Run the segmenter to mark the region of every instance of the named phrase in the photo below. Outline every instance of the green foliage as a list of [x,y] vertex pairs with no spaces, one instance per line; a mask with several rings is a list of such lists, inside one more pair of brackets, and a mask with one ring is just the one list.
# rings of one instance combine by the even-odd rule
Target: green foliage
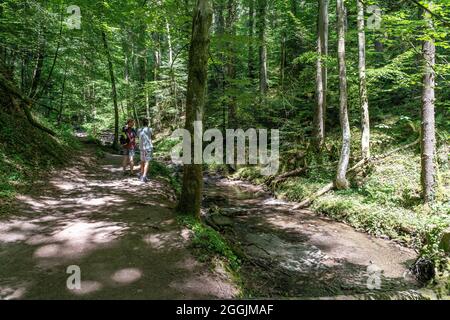
[[234,178],[245,180],[247,180],[255,183],[260,184],[264,183],[265,179],[261,174],[259,168],[255,166],[244,166],[240,168],[231,176]]
[[[312,209],[319,213],[347,223],[359,230],[367,232],[375,236],[389,238],[403,244],[420,250],[421,256],[433,262],[439,272],[444,272],[448,266],[445,254],[438,246],[443,229],[450,226],[450,197],[448,192],[443,191],[435,203],[429,206],[424,206],[420,198],[420,156],[415,148],[410,148],[377,162],[355,177],[352,181],[352,189],[331,192],[318,198],[313,202]],[[323,156],[319,158],[308,155],[306,162],[309,169],[306,174],[296,177],[292,177],[280,183],[268,185],[278,197],[293,201],[302,201],[334,179],[335,165],[333,157]],[[374,153],[381,154],[399,146],[397,141],[407,139],[414,141],[416,133],[415,125],[406,117],[395,120],[388,118],[372,132]],[[233,177],[261,184],[267,181],[255,167],[242,167]],[[447,162],[443,161],[440,167],[440,185],[442,190],[449,190],[450,178]],[[327,141],[326,149],[336,153],[334,143],[339,139],[330,135]],[[358,154],[358,140],[352,145],[352,154]],[[359,136],[356,132],[353,136]]]
[[166,164],[159,162],[155,160],[150,161],[150,166],[149,175],[155,177],[159,177],[169,182],[170,185],[177,195],[179,195],[181,191],[181,182],[179,178]]
[[180,143],[180,139],[164,138],[159,140],[154,144],[155,155],[165,156],[169,156],[171,151],[176,145]]
[[[73,127],[85,130],[95,144],[103,133],[112,133],[115,119],[107,61],[101,37],[103,31],[107,35],[117,87],[120,125],[128,118],[149,117],[156,132],[164,136],[182,125],[186,107],[187,61],[194,1],[167,0],[163,1],[76,1],[82,12],[81,29],[70,30],[65,23],[67,1],[4,0],[0,5],[0,41],[2,62],[12,70],[11,78],[25,94],[30,93],[39,55],[44,56],[33,112],[39,122],[58,131],[58,139],[51,138],[32,127],[22,119],[0,113],[0,199],[9,199],[20,189],[27,186],[37,173],[47,171],[65,162],[78,147],[71,134]],[[371,127],[371,153],[377,155],[418,139],[420,134],[420,112],[423,69],[422,40],[434,38],[436,45],[436,120],[439,170],[437,201],[428,208],[420,205],[420,160],[417,146],[374,165],[353,179],[351,190],[330,193],[314,202],[315,209],[378,236],[385,236],[423,248],[423,254],[439,264],[440,254],[435,245],[441,228],[449,212],[450,170],[448,160],[450,96],[449,33],[443,19],[449,20],[450,4],[448,0],[434,1],[434,27],[428,29],[415,3],[383,0],[368,0],[365,5],[377,4],[382,12],[381,30],[366,29],[367,79]],[[326,111],[326,140],[324,150],[319,154],[311,149],[317,57],[317,1],[274,0],[268,2],[266,35],[269,91],[264,97],[258,92],[258,23],[250,33],[247,1],[239,2],[234,26],[228,26],[232,12],[223,0],[214,4],[215,16],[209,55],[208,101],[204,116],[205,128],[227,128],[230,121],[228,111],[235,105],[237,125],[241,128],[277,128],[281,134],[281,173],[304,167],[309,168],[305,174],[270,186],[278,196],[299,201],[333,179],[341,145],[339,118],[339,75],[336,58],[335,2],[330,2],[329,56],[323,58],[328,70],[328,107]],[[358,75],[358,49],[356,31],[356,1],[347,1],[347,31],[346,48],[349,116],[352,129],[351,162],[356,163],[360,154],[360,109]],[[163,163],[152,161],[150,174],[165,178],[178,193],[181,189],[179,176]],[[269,182],[268,178],[261,176],[257,167],[240,167],[234,177],[261,183]],[[163,138],[155,144],[155,155],[165,157],[179,141]],[[207,250],[228,254],[211,232],[197,227],[213,245]],[[227,165],[204,166],[211,171],[227,173]]]
[[29,187],[31,182],[38,177],[44,175],[54,168],[62,165],[73,158],[75,151],[80,147],[72,132],[69,127],[53,128],[57,130],[58,138],[54,138],[30,125],[25,118],[14,116],[1,112],[0,114],[0,201],[5,201],[14,197],[17,192],[25,188]]

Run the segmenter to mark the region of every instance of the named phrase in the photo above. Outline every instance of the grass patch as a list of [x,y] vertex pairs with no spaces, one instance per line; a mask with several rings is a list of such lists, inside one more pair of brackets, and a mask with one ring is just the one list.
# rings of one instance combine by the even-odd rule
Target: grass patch
[[192,246],[196,251],[200,261],[206,262],[207,261],[212,261],[213,258],[219,258],[224,261],[229,270],[234,273],[238,271],[241,265],[241,261],[219,232],[204,224],[192,217],[188,216],[179,216],[178,220],[180,224],[192,230],[193,234]]

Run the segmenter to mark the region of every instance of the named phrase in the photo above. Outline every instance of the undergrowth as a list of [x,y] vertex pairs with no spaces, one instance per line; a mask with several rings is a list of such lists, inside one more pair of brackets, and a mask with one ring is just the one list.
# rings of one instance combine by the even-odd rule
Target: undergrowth
[[[445,143],[441,142],[437,153],[438,163],[437,181],[439,185],[436,191],[436,201],[430,205],[423,205],[420,196],[420,154],[417,146],[392,155],[368,167],[351,180],[351,188],[347,190],[332,191],[316,199],[310,207],[315,211],[351,225],[357,229],[379,237],[388,238],[420,251],[420,256],[432,262],[436,270],[436,279],[440,278],[444,288],[450,286],[448,275],[449,270],[449,258],[438,245],[443,233],[450,225],[450,170],[448,162],[448,154]],[[314,157],[308,154],[301,165],[296,161],[296,166],[305,165],[310,169],[302,175],[290,178],[278,183],[272,183],[267,177],[261,176],[258,168],[249,166],[241,168],[231,177],[246,180],[259,184],[265,184],[277,197],[293,201],[300,201],[308,197],[335,178],[335,157],[324,155]],[[375,129],[373,133],[373,154],[382,154],[398,146],[393,143],[393,138],[386,132],[394,126],[389,123],[380,129]],[[337,136],[328,138],[326,149],[333,152],[340,140]],[[409,131],[402,125],[405,134],[410,135],[404,144],[414,141],[414,129]],[[359,155],[357,140],[352,147],[352,155]],[[297,168],[284,166],[283,171],[288,171]],[[289,159],[284,158],[281,152],[282,162],[290,163]],[[402,136],[397,132],[396,140]],[[354,164],[358,159],[353,159]]]
[[73,153],[81,148],[77,139],[73,135],[72,130],[69,126],[54,127],[49,123],[42,122],[48,127],[52,128],[57,133],[55,138],[34,127],[24,118],[19,116],[14,116],[1,111],[0,118],[0,201],[3,205],[1,207],[6,209],[6,205],[17,193],[29,188],[34,180],[53,169],[61,166],[73,157]]
[[178,196],[181,192],[181,182],[178,176],[173,170],[165,164],[156,160],[152,160],[150,163],[149,175],[153,177],[159,177],[167,181],[176,194]]
[[232,248],[222,236],[219,232],[204,224],[193,217],[180,215],[178,218],[180,224],[190,229],[193,233],[192,246],[196,251],[199,258],[202,262],[210,261],[214,258],[218,257],[225,261],[225,263],[229,270],[235,273],[239,270],[241,263],[240,259],[234,252]]

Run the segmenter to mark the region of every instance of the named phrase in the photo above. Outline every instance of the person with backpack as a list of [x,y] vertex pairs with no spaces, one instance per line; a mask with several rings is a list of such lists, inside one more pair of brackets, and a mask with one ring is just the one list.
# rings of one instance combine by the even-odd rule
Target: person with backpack
[[136,144],[136,138],[137,134],[134,128],[134,119],[128,119],[126,126],[122,130],[120,139],[120,143],[122,147],[123,161],[123,172],[126,176],[126,168],[129,163],[130,171],[131,175],[134,175],[134,160]]
[[149,163],[152,158],[153,147],[152,140],[152,134],[153,132],[151,128],[149,128],[149,120],[144,118],[143,123],[143,127],[139,131],[139,145],[141,161],[141,167],[140,180],[143,182],[148,182],[147,175],[149,167]]

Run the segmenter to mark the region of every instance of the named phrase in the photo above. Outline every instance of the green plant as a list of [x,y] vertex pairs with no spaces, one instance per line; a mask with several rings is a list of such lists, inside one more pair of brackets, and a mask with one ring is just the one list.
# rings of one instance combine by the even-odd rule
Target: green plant
[[231,247],[227,243],[220,233],[210,227],[205,225],[199,221],[192,217],[184,216],[178,216],[179,223],[187,227],[193,231],[192,247],[198,250],[200,257],[206,260],[218,256],[224,259],[231,271],[237,271],[240,266],[240,260]]
[[56,128],[52,128],[57,132],[57,137],[52,137],[29,124],[29,122],[23,117],[0,112],[0,201],[6,201],[12,199],[18,191],[22,190],[30,186],[33,180],[37,177],[53,169],[62,165],[72,158],[74,153],[81,147],[77,139],[74,138],[72,129],[68,126],[63,126]]
[[175,192],[178,195],[181,191],[181,182],[178,176],[174,170],[170,167],[165,164],[160,162],[156,160],[152,160],[150,163],[150,168],[149,172],[150,176],[154,176],[162,178],[167,181],[168,181],[171,187]]

